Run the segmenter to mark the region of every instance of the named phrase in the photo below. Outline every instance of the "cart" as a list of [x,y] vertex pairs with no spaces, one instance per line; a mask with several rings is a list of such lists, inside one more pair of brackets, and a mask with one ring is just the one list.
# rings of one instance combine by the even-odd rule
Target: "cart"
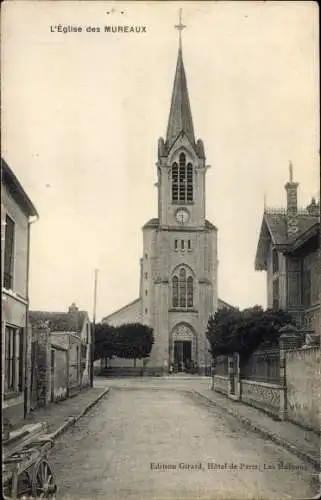
[[53,446],[53,442],[50,436],[43,435],[26,444],[19,450],[12,453],[4,454],[3,461],[3,493],[5,498],[26,500],[35,498],[54,499],[57,489],[53,469],[48,460],[48,456],[50,451]]

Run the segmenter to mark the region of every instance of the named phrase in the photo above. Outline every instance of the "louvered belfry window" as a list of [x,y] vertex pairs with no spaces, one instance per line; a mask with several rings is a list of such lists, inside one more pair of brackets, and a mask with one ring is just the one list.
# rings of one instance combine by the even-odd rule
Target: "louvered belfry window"
[[179,165],[175,162],[172,166],[172,201],[177,202],[184,203],[193,201],[193,167],[191,163],[186,164],[186,157],[184,153],[179,154]]

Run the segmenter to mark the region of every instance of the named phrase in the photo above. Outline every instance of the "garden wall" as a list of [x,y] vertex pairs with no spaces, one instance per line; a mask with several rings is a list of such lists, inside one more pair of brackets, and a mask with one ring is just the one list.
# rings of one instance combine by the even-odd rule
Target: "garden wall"
[[320,432],[321,418],[320,414],[321,400],[320,394],[321,390],[320,369],[320,346],[310,347],[311,348],[293,350],[285,352],[286,366],[287,396],[287,416],[289,420],[300,424],[307,428]]

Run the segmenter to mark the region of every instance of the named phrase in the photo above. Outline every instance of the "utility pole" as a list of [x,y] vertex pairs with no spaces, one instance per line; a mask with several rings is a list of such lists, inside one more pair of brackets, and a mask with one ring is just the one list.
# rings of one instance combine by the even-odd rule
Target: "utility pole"
[[98,269],[95,269],[94,274],[94,290],[93,311],[93,318],[91,336],[91,363],[90,380],[90,384],[92,388],[93,386],[94,372],[94,365],[95,343],[95,332],[96,316],[97,294]]

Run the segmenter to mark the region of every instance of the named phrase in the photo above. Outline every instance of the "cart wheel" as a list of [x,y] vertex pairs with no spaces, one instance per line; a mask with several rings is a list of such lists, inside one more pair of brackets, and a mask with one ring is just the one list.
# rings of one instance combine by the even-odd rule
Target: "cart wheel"
[[53,471],[51,466],[46,460],[42,459],[35,464],[34,469],[32,480],[32,496],[40,498],[48,498],[53,499],[57,490]]

